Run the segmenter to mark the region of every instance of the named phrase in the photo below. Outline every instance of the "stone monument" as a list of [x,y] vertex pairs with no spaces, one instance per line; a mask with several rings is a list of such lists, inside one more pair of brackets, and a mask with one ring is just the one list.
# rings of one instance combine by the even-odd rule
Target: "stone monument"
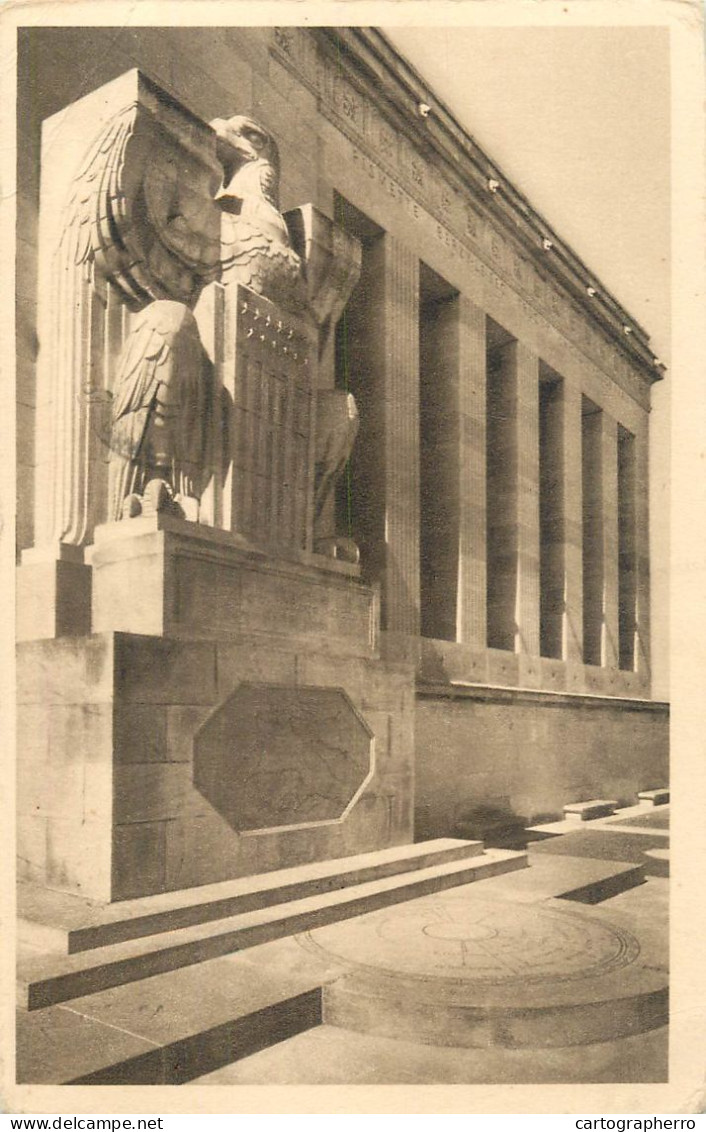
[[204,123],[137,71],[130,71],[44,123],[40,215],[40,285],[35,546],[24,553],[18,579],[20,876],[44,886],[102,901],[141,896],[411,841],[412,669],[379,659],[377,589],[361,583],[356,545],[333,525],[332,491],[357,439],[358,417],[351,393],[334,387],[326,362],[335,325],[359,277],[359,243],[311,204],[280,213],[278,150],[274,134],[246,115]]

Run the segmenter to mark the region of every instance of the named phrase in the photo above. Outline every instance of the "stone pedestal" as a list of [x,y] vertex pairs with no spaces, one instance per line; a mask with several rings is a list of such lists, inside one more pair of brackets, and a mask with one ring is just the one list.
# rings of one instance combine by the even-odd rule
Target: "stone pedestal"
[[327,652],[374,657],[377,647],[377,589],[360,584],[357,566],[302,553],[290,559],[271,558],[236,535],[162,514],[98,527],[91,555],[93,567],[93,629],[98,632],[112,630],[193,639],[230,639],[235,635],[251,634],[267,639],[298,641]]
[[412,840],[413,670],[384,662],[377,657],[378,593],[358,580],[356,567],[301,554],[300,561],[275,560],[251,549],[235,536],[165,516],[124,521],[97,529],[93,557],[93,635],[26,642],[19,647],[19,875],[47,887],[101,901],[128,899],[406,843]]
[[[148,895],[406,843],[412,839],[412,669],[379,660],[379,588],[361,583],[358,566],[313,554],[313,516],[349,459],[358,421],[348,396],[319,412],[319,362],[360,271],[359,242],[309,204],[289,213],[290,228],[279,211],[277,144],[268,130],[240,115],[208,125],[134,70],[46,122],[42,159],[38,427],[43,455],[36,477],[36,542],[20,569],[19,830],[20,874],[42,885],[104,902]],[[387,273],[399,289],[413,288],[416,260],[398,250]],[[388,311],[398,380],[411,322],[397,319]],[[405,606],[400,631],[414,629],[396,579],[392,607]],[[414,578],[414,538],[404,533],[405,567]],[[412,445],[394,465],[397,478],[406,476]],[[407,533],[407,502],[390,523]],[[57,131],[70,137],[57,168]],[[406,412],[405,396],[395,384],[395,413]]]

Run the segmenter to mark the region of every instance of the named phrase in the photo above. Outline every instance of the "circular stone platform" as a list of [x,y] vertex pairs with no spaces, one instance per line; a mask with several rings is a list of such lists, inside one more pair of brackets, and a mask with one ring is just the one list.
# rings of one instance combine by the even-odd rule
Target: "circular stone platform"
[[459,888],[310,932],[300,940],[307,949],[345,966],[345,976],[325,989],[325,1020],[348,1028],[446,1045],[565,1046],[607,1040],[663,1026],[667,1020],[666,971],[656,932],[641,940],[597,908],[576,911],[559,901],[544,901],[541,905],[473,897],[467,888]]

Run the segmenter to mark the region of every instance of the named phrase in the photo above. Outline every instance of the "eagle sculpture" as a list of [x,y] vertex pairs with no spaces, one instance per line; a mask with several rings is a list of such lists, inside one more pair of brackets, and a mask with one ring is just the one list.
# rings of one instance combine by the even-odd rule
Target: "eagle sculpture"
[[[109,471],[109,516],[112,520],[166,510],[191,519],[199,519],[199,500],[214,469],[210,454],[215,412],[213,367],[202,343],[192,307],[199,292],[195,289],[193,300],[155,299],[134,317],[119,360],[112,402],[111,457]],[[238,283],[291,311],[308,310],[324,323],[350,292],[359,271],[360,253],[354,241],[341,250],[328,230],[330,249],[322,250],[321,232],[313,239],[310,215],[300,208],[292,228],[300,254],[293,248],[289,229],[279,209],[279,154],[273,136],[249,116],[241,115],[211,122],[223,178],[211,206],[220,212],[221,245],[220,280],[227,285]],[[358,427],[356,404],[350,394],[318,391],[317,400],[315,475],[315,514],[319,518],[336,479],[348,459]]]

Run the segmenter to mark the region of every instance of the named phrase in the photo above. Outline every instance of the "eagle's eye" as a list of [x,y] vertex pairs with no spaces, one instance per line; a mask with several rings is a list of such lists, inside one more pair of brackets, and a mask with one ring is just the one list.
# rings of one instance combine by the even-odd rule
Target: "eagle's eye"
[[254,148],[259,149],[263,147],[266,143],[266,136],[260,131],[252,127],[248,127],[243,129],[242,133],[246,140],[252,144]]

